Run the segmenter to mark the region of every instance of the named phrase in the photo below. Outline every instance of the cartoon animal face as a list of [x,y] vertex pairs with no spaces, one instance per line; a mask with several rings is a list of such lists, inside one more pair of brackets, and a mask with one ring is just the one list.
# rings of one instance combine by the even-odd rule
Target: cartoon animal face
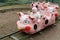
[[17,22],[17,28],[21,31],[26,33],[31,34],[35,33],[41,30],[50,25],[55,23],[55,20],[58,16],[58,10],[56,10],[60,8],[56,5],[52,4],[51,5],[49,1],[48,3],[42,2],[43,3],[39,2],[35,2],[30,5],[32,9],[32,13],[31,11],[30,15],[24,14],[23,12],[19,12],[17,13],[19,17],[19,20]]
[[[29,15],[22,15],[22,13],[20,17],[19,15],[19,20],[17,22],[17,27],[20,31],[20,29],[25,30],[22,32],[27,32],[27,33],[34,31],[32,28],[34,27],[32,27],[33,25],[33,21],[32,23],[33,18],[30,18]],[[19,12],[19,14],[20,14],[20,13]],[[33,31],[31,31],[31,30],[32,30]]]
[[29,19],[28,15],[24,15],[23,17],[22,15],[20,19],[21,23],[25,24],[29,24]]

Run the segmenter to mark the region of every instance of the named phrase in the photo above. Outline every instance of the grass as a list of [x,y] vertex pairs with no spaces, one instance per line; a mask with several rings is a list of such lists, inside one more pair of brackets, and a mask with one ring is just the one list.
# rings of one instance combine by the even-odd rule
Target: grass
[[29,8],[29,5],[27,4],[23,4],[25,5],[14,5],[6,6],[0,7],[0,10],[10,9],[15,8]]

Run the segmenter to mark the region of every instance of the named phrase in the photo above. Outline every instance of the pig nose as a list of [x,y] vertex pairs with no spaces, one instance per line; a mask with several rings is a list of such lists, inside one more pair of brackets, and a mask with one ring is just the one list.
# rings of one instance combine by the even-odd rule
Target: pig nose
[[58,17],[58,13],[55,13],[55,17]]
[[31,27],[30,26],[26,26],[25,29],[26,31],[30,31]]

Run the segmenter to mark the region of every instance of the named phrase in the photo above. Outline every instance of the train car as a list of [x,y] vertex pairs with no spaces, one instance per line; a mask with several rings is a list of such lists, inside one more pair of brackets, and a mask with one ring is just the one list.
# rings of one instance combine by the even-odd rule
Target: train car
[[45,11],[52,12],[55,16],[57,19],[58,15],[59,8],[58,4],[54,4],[50,2],[45,3],[47,2],[35,2],[31,4],[30,3],[30,8],[37,7],[40,12],[45,12],[43,11],[47,12]]
[[[48,26],[51,25],[55,23],[55,20],[58,17],[58,11],[57,11],[59,7],[55,5],[52,6],[52,4],[49,4],[49,2],[45,4],[45,2],[42,3],[41,2],[35,2],[34,5],[32,4],[33,6],[32,6],[32,12],[30,12],[30,15],[25,14],[23,12],[19,12],[17,13],[19,17],[19,20],[16,22],[18,30],[20,30],[21,32],[24,32],[28,34],[33,34],[43,29]],[[39,7],[39,5],[45,4],[45,6],[46,6],[45,9],[43,8],[44,10],[41,9],[41,7]],[[47,4],[49,4],[48,6]],[[49,5],[51,5],[49,6]],[[41,4],[40,3],[41,3]],[[47,6],[46,5],[47,5]],[[40,8],[40,9],[39,9]]]

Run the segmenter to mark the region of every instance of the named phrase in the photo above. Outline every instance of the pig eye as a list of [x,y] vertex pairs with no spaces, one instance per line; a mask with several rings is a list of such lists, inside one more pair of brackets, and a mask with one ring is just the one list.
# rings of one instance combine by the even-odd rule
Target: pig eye
[[24,22],[25,26],[27,24],[29,24],[29,22],[30,21],[26,20]]
[[55,12],[55,10],[52,10],[52,12]]

